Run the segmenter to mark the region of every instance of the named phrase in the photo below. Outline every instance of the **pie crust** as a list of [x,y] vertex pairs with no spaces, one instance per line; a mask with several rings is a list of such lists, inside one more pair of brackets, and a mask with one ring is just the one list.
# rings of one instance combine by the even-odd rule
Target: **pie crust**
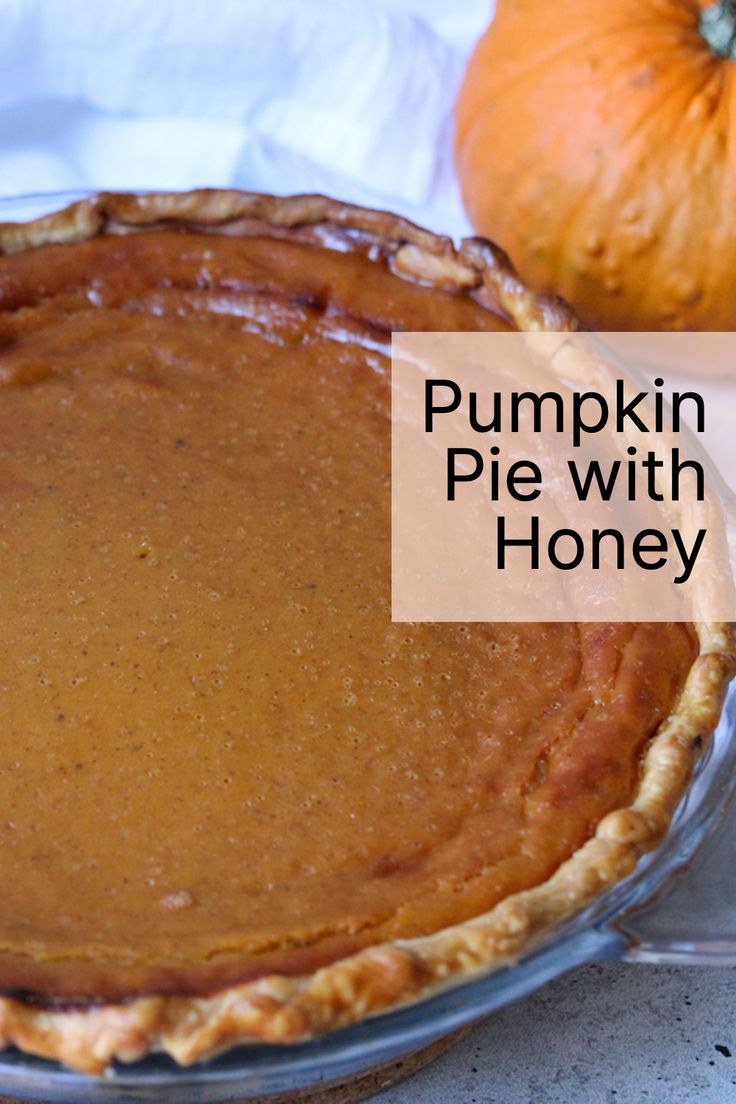
[[[0,997],[0,1040],[89,1073],[99,1074],[115,1059],[132,1062],[152,1050],[163,1050],[184,1066],[251,1039],[285,1044],[301,1041],[434,994],[447,987],[513,962],[550,932],[631,872],[640,856],[662,839],[700,753],[718,720],[725,690],[734,667],[731,627],[720,623],[695,625],[699,648],[676,706],[646,745],[634,801],[603,816],[588,840],[541,883],[510,895],[481,915],[430,934],[378,942],[300,975],[273,973],[202,996],[159,992],[119,1001],[48,999],[32,993]],[[232,236],[297,241],[344,253],[357,252],[406,281],[462,295],[506,319],[518,330],[574,330],[576,321],[561,301],[532,294],[521,283],[503,253],[489,242],[471,238],[455,248],[451,242],[387,213],[361,209],[314,195],[281,198],[230,191],[205,191],[182,194],[100,195],[30,223],[0,225],[0,252],[10,255],[47,245],[83,242],[101,236],[174,228]]]

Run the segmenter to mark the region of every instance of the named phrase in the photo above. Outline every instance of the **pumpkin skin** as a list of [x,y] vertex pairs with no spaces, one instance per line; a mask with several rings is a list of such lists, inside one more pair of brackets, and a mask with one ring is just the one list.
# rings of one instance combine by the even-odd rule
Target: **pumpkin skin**
[[713,52],[698,28],[705,2],[683,0],[498,0],[496,18],[477,46],[468,68],[456,110],[456,160],[466,211],[477,230],[497,241],[509,254],[522,276],[540,290],[555,291],[569,301],[585,324],[602,329],[645,330],[675,329],[736,330],[736,62]]

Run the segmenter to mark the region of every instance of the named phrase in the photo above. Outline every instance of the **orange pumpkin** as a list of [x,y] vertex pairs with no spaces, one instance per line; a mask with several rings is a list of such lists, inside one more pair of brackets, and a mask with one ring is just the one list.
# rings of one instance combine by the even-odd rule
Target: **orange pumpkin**
[[540,289],[556,291],[569,301],[586,324],[601,328],[736,330],[736,0],[725,0],[711,8],[697,0],[498,0],[496,17],[472,56],[457,107],[457,165],[466,208],[476,229],[502,244],[525,279]]

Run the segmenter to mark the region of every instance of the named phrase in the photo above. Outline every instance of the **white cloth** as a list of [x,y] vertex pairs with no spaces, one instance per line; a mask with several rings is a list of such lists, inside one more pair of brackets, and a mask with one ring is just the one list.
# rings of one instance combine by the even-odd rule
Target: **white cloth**
[[175,188],[231,185],[273,192],[323,191],[348,200],[394,209],[436,229],[458,235],[468,230],[451,167],[451,109],[467,55],[491,14],[491,0],[102,0],[0,0],[0,195],[79,188]]

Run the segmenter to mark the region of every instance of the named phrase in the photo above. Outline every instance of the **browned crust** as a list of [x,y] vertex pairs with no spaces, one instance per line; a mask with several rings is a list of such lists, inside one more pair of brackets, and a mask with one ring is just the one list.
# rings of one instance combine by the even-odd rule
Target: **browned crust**
[[[149,996],[127,1002],[74,1009],[41,1008],[13,997],[0,998],[0,1044],[13,1045],[92,1074],[101,1072],[115,1059],[134,1061],[153,1049],[162,1049],[184,1066],[247,1040],[294,1043],[434,994],[467,978],[512,962],[549,932],[632,871],[641,855],[655,846],[666,831],[700,753],[717,722],[734,663],[734,643],[731,625],[698,623],[700,648],[675,711],[659,729],[644,754],[639,792],[631,805],[604,816],[591,839],[541,885],[512,895],[482,916],[429,936],[374,946],[302,977],[269,976],[206,997]],[[275,197],[232,191],[203,190],[188,193],[136,195],[101,194],[27,224],[0,224],[0,250],[8,254],[50,243],[61,243],[170,225],[237,235],[263,234],[312,241],[331,248],[359,250],[409,280],[471,295],[492,310],[501,311],[521,330],[575,330],[575,318],[559,300],[535,296],[522,285],[502,250],[480,239],[468,239],[455,248],[451,242],[388,213],[362,209],[317,196]]]
[[534,294],[522,284],[503,250],[481,238],[468,238],[455,247],[451,239],[433,233],[389,212],[362,208],[317,195],[280,197],[232,190],[203,189],[182,193],[155,193],[143,194],[101,193],[27,223],[0,223],[0,253],[11,254],[49,244],[83,241],[102,234],[120,234],[173,226],[235,236],[266,235],[314,242],[330,248],[363,252],[408,281],[468,294],[488,308],[507,317],[520,330],[572,330],[578,327],[572,311],[559,298]]

